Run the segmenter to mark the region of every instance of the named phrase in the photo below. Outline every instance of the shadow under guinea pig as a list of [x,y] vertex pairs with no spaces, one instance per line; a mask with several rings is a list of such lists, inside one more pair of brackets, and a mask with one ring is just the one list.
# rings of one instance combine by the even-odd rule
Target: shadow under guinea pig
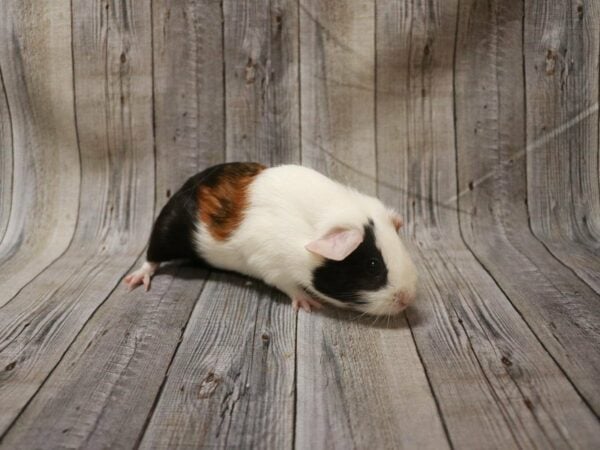
[[[252,278],[233,272],[212,268],[199,261],[180,260],[161,264],[160,268],[156,271],[156,275],[167,275],[188,280],[207,280],[213,273],[218,277],[219,281],[226,282],[234,286],[251,291],[259,298],[267,297],[269,301],[291,308],[291,301],[285,294],[257,279]],[[417,326],[421,322],[421,318],[416,308],[410,307],[403,313],[393,316],[374,316],[355,311],[341,309],[327,304],[321,309],[313,309],[310,315],[319,315],[339,321],[350,322],[378,329],[391,329],[404,328],[408,326],[405,314],[408,314],[411,326]],[[306,314],[304,311],[299,314]]]

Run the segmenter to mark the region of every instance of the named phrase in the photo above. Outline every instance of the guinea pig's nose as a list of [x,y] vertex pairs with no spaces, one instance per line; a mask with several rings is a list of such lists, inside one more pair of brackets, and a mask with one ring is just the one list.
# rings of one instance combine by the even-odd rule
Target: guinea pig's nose
[[407,307],[413,300],[413,295],[407,292],[403,291],[400,291],[395,294],[394,299],[394,303],[403,309]]

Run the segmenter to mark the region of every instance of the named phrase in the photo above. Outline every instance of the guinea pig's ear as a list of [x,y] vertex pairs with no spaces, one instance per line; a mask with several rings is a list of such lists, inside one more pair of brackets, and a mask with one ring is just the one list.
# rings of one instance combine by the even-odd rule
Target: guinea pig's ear
[[311,242],[304,247],[308,250],[313,253],[324,257],[331,260],[340,261],[344,259],[354,251],[362,242],[364,238],[363,232],[357,229],[344,229],[336,228],[317,240]]
[[397,232],[401,228],[403,224],[403,220],[399,214],[395,211],[390,209],[389,212],[390,217],[394,226]]

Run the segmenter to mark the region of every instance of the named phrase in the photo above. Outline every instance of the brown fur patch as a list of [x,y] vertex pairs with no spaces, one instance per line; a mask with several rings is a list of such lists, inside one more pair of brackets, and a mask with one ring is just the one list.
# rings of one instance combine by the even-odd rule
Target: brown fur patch
[[213,238],[221,241],[227,239],[242,222],[245,209],[248,205],[247,188],[257,175],[267,167],[257,163],[232,163],[219,166],[205,181],[199,188],[198,197],[200,216],[201,222],[205,224]]

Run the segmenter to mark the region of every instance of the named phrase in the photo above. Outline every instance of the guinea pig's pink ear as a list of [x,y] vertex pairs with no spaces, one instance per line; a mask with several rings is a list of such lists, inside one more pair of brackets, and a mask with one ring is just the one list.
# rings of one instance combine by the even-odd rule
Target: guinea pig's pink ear
[[331,231],[324,236],[316,240],[311,242],[304,247],[308,250],[313,253],[335,261],[340,261],[344,259],[354,251],[362,242],[364,238],[363,233],[357,229],[340,229],[339,228]]
[[403,220],[399,214],[395,211],[393,210],[389,210],[390,217],[394,226],[397,232],[401,228],[403,224]]

